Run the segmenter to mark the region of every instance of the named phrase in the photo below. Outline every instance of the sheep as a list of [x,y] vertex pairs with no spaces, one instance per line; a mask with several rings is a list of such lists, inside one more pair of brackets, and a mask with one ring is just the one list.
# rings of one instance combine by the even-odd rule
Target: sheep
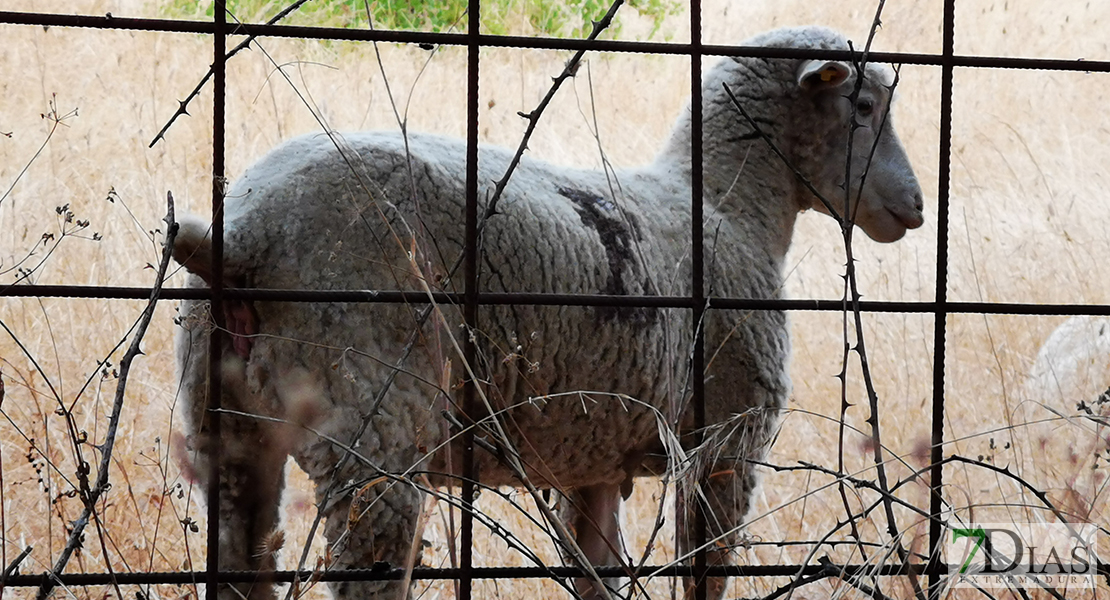
[[1027,425],[1019,430],[1018,442],[1027,442],[1028,448],[1019,457],[1029,461],[1024,465],[1029,473],[1036,473],[1036,484],[1070,514],[1086,520],[1095,506],[1094,501],[1104,486],[1105,474],[1098,466],[1099,456],[1110,447],[1110,431],[1107,427],[1110,406],[1110,317],[1074,316],[1063,322],[1052,332],[1039,349],[1024,385],[1023,401],[1015,415],[1015,421]]
[[[521,480],[504,456],[510,447],[535,487],[566,492],[563,514],[585,557],[594,565],[618,564],[621,550],[616,512],[635,478],[661,472],[660,422],[679,433],[688,450],[695,438],[685,384],[693,329],[689,309],[484,305],[475,331],[463,332],[461,310],[444,304],[439,315],[419,322],[419,306],[382,303],[278,303],[229,300],[214,310],[204,301],[183,301],[176,350],[189,441],[204,488],[209,456],[206,386],[212,313],[222,314],[229,335],[223,335],[219,553],[223,569],[269,569],[274,562],[256,551],[275,526],[284,459],[290,454],[316,483],[334,568],[405,565],[426,495],[414,485],[380,483],[383,472],[404,478],[426,473],[432,485],[458,484],[460,449],[449,442],[458,381],[469,376],[453,349],[452,338],[470,335],[480,349],[481,363],[471,366],[510,444],[475,452],[477,471],[484,486],[520,486]],[[891,69],[869,64],[854,106],[848,99],[859,75],[853,64],[829,60],[725,58],[703,80],[705,289],[716,297],[779,298],[783,264],[798,213],[811,208],[829,213],[798,174],[826,198],[854,198],[851,220],[876,242],[893,242],[923,223],[923,196],[908,158],[887,117],[892,91]],[[463,250],[465,143],[433,135],[362,132],[343,135],[305,135],[285,142],[248,169],[226,193],[223,284],[242,287],[288,289],[459,290],[451,269]],[[690,293],[691,113],[686,109],[652,164],[613,173],[560,167],[523,157],[482,234],[479,284],[482,291],[645,295]],[[790,391],[788,321],[782,311],[711,310],[703,323],[710,365],[705,376],[705,415],[713,448],[689,477],[709,476],[701,494],[709,501],[710,564],[726,564],[758,481],[749,460],[763,458]],[[211,285],[209,225],[196,217],[184,219],[173,255],[191,272],[189,286]],[[827,28],[805,27],[772,31],[744,42],[754,46],[847,50],[847,40]],[[331,583],[336,598],[397,598],[405,592],[400,581]],[[504,148],[479,148],[479,198],[486,199],[512,157]],[[220,589],[221,597],[272,598],[272,591],[262,585]],[[678,509],[680,553],[694,550],[685,530],[695,505],[691,500]],[[843,185],[851,120],[857,120],[849,186]],[[585,579],[574,584],[586,598],[608,594]],[[390,381],[413,331],[418,331],[410,357]],[[751,118],[743,117],[725,93],[726,83]],[[724,580],[712,580],[710,598],[723,594]],[[343,462],[338,476],[332,471],[349,451],[362,458]]]

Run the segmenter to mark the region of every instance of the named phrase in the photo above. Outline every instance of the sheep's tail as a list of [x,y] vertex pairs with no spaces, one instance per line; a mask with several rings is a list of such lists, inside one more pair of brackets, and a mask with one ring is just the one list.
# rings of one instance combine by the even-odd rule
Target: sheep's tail
[[175,240],[172,254],[175,261],[179,263],[189,271],[199,276],[211,285],[211,245],[212,241],[210,224],[204,219],[191,213],[184,213],[179,220],[179,230]]
[[[210,285],[213,283],[211,266],[212,252],[211,229],[208,221],[196,215],[184,213],[179,221],[179,229],[172,252],[173,258],[190,272],[197,275]],[[251,337],[259,332],[258,316],[251,302],[242,300],[229,300],[225,299],[220,306],[227,331],[231,334],[232,347],[236,353],[245,360],[249,358],[252,344]],[[226,285],[242,286],[242,280],[225,270],[223,279]]]

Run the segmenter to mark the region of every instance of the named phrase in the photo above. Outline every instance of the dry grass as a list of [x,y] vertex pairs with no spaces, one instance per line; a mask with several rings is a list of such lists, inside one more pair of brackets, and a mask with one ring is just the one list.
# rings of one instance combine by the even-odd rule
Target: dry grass
[[[6,189],[30,161],[31,166],[0,205],[0,276],[14,281],[13,260],[36,247],[34,283],[149,286],[159,249],[147,231],[160,226],[165,190],[172,189],[181,209],[205,211],[209,197],[211,88],[152,150],[146,146],[211,62],[206,40],[198,36],[0,26],[0,133],[0,189]],[[956,73],[948,296],[951,300],[1108,304],[1109,208],[1103,164],[1110,164],[1110,133],[1105,115],[1107,77],[1099,74],[961,70]],[[4,565],[27,544],[36,547],[21,570],[41,573],[65,543],[65,526],[81,509],[79,501],[65,495],[76,468],[48,381],[66,402],[77,402],[78,426],[99,442],[114,385],[96,361],[120,359],[114,346],[140,314],[138,302],[3,298],[0,318],[25,348],[0,340],[0,377],[6,391],[0,423]],[[1063,318],[962,315],[949,316],[946,370],[947,432],[954,452],[1008,466],[1078,515],[1107,527],[1105,479],[1090,454],[1107,448],[1075,424],[1025,425],[1052,416],[1038,401],[1074,413],[1074,398],[1029,397],[1025,380],[1041,343]],[[131,382],[110,495],[102,511],[112,569],[132,571],[201,568],[204,533],[188,533],[181,519],[203,520],[197,494],[173,460],[172,303],[163,303]],[[227,170],[233,177],[282,139],[321,128],[305,102],[335,130],[397,127],[380,76],[367,46],[268,40],[229,63]],[[643,163],[660,143],[687,95],[689,70],[681,57],[596,56],[551,107],[530,146],[533,155],[566,164],[597,166],[600,162],[589,116],[596,109],[602,145],[615,165]],[[865,315],[868,349],[881,403],[883,443],[905,462],[888,465],[895,480],[926,464],[932,391],[933,321],[929,315]],[[1105,33],[1110,4],[1083,0],[960,3],[957,53],[1109,59]],[[836,465],[842,316],[801,312],[793,316],[795,393],[771,462]],[[392,88],[407,109],[411,128],[461,137],[465,130],[464,53],[443,48],[413,85],[428,52],[387,46],[381,49]],[[485,142],[515,146],[524,125],[515,113],[532,109],[567,56],[560,52],[489,50],[483,53],[481,136]],[[755,541],[812,540],[830,529],[845,512],[829,478],[810,471],[766,475],[750,531]],[[874,7],[871,2],[705,1],[706,41],[726,44],[771,27],[816,22],[839,28],[855,40],[864,40]],[[860,286],[867,299],[933,300],[936,286],[936,221],[889,247],[858,241]],[[897,122],[933,209],[937,195],[940,69],[908,66],[902,72]],[[790,297],[839,298],[844,253],[831,220],[806,214],[799,222],[788,284]],[[936,53],[941,47],[941,0],[889,2],[877,49]],[[946,469],[951,502],[980,517],[991,503],[1030,501],[1014,485],[967,466]],[[634,558],[640,553],[659,504],[660,486],[644,481],[625,510],[625,527]],[[314,512],[308,483],[295,476],[286,503],[288,530],[282,565],[290,567]],[[512,598],[550,595],[556,586],[540,581],[480,582],[479,597]],[[740,552],[741,564],[797,563],[808,558],[806,546],[758,546]],[[544,533],[527,527],[512,507],[485,505],[554,564],[558,559]],[[485,535],[475,553],[478,565],[524,564],[498,538]],[[867,405],[857,366],[850,367],[848,424],[866,431]],[[848,434],[845,469],[873,478],[867,438]],[[144,2],[70,2],[73,12],[139,15],[150,11]],[[72,571],[103,571],[107,560],[92,528]],[[439,566],[446,558],[442,508],[436,508],[425,536],[434,543],[424,562]],[[924,550],[926,525],[906,510],[897,514],[909,548]],[[91,227],[61,240],[56,206],[66,205]],[[741,580],[733,590],[744,597],[768,593],[785,580]],[[830,579],[800,591],[795,599],[854,593]],[[912,483],[897,494],[917,507],[929,506],[925,484]],[[53,107],[67,117],[33,163],[51,123],[39,116]],[[56,10],[52,3],[8,0],[6,10]],[[866,520],[859,525],[867,539],[884,539],[885,522]],[[162,586],[150,591],[164,598],[190,596],[193,588]],[[1081,389],[1106,389],[1110,373],[1095,371]],[[434,584],[423,597],[454,597],[449,584]],[[897,598],[909,593],[904,582],[892,582],[886,591]],[[76,597],[99,597],[110,589],[75,589]],[[680,19],[669,30],[678,41],[689,37]],[[1030,515],[1018,509],[995,510],[1004,519]],[[287,66],[293,85],[274,72],[274,62]],[[852,489],[854,506],[874,497]],[[660,548],[649,562],[667,561],[669,549]],[[648,587],[663,596],[666,581]],[[104,240],[83,239],[95,230]]]

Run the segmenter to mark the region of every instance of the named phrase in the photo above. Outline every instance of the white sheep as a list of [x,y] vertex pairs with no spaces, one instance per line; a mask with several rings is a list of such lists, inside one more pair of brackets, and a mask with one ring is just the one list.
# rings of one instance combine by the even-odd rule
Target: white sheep
[[1110,446],[1110,350],[1110,317],[1073,316],[1053,330],[1040,348],[1025,383],[1023,401],[1014,417],[1015,422],[1024,424],[1015,437],[1020,442],[1026,442],[1020,448],[1029,479],[1048,493],[1065,511],[1081,520],[1089,519],[1105,486],[1105,470],[1098,467],[1099,460]]
[[[418,325],[419,305],[226,301],[220,309],[231,335],[224,338],[222,438],[220,561],[225,569],[273,568],[257,549],[275,526],[284,459],[291,453],[316,484],[320,501],[334,481],[340,492],[323,508],[334,568],[405,565],[426,495],[414,485],[380,483],[379,474],[447,473],[429,478],[432,485],[458,484],[460,450],[456,444],[435,451],[453,432],[443,412],[455,405],[457,384],[466,375],[449,337],[461,337],[462,314],[454,306]],[[692,440],[686,387],[692,326],[686,309],[485,306],[473,335],[483,358],[473,368],[535,487],[562,490],[573,501],[566,513],[583,553],[596,565],[617,564],[620,545],[616,511],[633,478],[659,471],[660,421]],[[717,297],[778,298],[796,215],[810,208],[829,212],[725,96],[724,83],[795,168],[823,195],[842,205],[850,120],[858,120],[851,163],[854,222],[876,241],[892,242],[922,224],[922,195],[911,165],[887,117],[892,81],[890,69],[869,65],[855,106],[847,100],[858,75],[851,64],[827,60],[726,58],[704,76],[704,178],[706,291]],[[431,135],[378,133],[303,136],[286,142],[246,171],[226,194],[225,284],[283,289],[460,290],[461,272],[444,284],[463,248],[465,144]],[[480,285],[482,291],[686,295],[690,293],[691,114],[686,110],[653,164],[609,175],[522,159],[482,237]],[[712,311],[706,317],[705,412],[713,444],[690,477],[708,473],[709,536],[721,540],[710,550],[710,564],[724,564],[748,509],[757,476],[745,459],[762,458],[790,391],[788,322],[783,311]],[[185,301],[177,350],[189,438],[202,476],[206,469],[208,302]],[[195,219],[184,221],[174,256],[194,274],[191,286],[210,280],[208,225]],[[781,29],[750,39],[745,45],[847,50],[846,39],[826,28]],[[504,149],[483,146],[479,152],[479,197],[483,203],[512,156]],[[475,458],[483,485],[521,485],[502,455],[479,447]],[[337,598],[400,598],[399,582],[343,582],[330,585]],[[371,407],[418,326],[417,345],[377,406]],[[678,516],[680,552],[693,550],[684,528],[694,504],[687,501]],[[221,597],[270,598],[270,588],[221,589]],[[363,459],[346,461],[337,478],[332,469],[353,449]],[[604,593],[584,580],[575,584],[585,596]],[[714,580],[710,598],[722,595],[724,580]]]

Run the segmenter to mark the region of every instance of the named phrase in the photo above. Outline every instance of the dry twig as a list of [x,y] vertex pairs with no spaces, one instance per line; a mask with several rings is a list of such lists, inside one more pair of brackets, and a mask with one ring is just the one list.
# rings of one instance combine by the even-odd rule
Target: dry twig
[[80,461],[77,474],[80,486],[79,495],[84,506],[81,516],[73,522],[67,543],[39,590],[38,595],[39,600],[45,600],[55,586],[56,576],[64,572],[65,568],[73,554],[82,544],[84,530],[91,518],[95,518],[96,505],[106,491],[110,488],[109,471],[120,418],[122,412],[128,378],[133,360],[142,353],[141,344],[161,295],[161,289],[166,276],[178,227],[174,214],[173,194],[167,193],[167,213],[165,219],[167,230],[162,256],[148,302],[133,333],[132,342],[120,362],[116,391],[104,440],[98,448],[101,453],[96,482],[89,485],[90,466],[86,461]]

